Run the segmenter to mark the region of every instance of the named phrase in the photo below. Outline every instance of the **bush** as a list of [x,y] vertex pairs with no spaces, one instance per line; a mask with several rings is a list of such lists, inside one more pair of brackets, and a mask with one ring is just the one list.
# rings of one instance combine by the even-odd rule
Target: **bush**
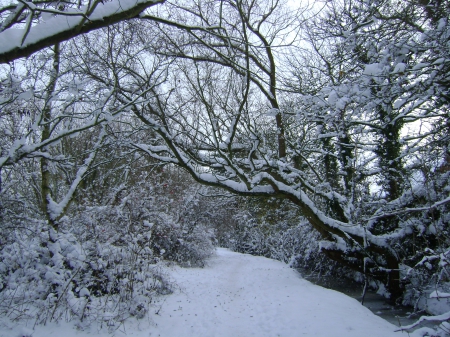
[[214,250],[212,232],[199,225],[180,222],[164,206],[164,195],[158,196],[153,187],[145,184],[139,184],[130,189],[120,188],[120,195],[115,194],[106,205],[93,206],[86,202],[71,207],[66,216],[59,221],[59,233],[47,225],[46,221],[19,216],[2,219],[0,243],[0,314],[14,321],[24,319],[39,324],[62,319],[76,320],[81,327],[96,321],[99,325],[115,326],[131,316],[143,318],[154,297],[171,293],[173,289],[164,272],[166,260],[173,261],[184,266],[202,266]]
[[291,267],[321,274],[322,276],[335,273],[344,273],[348,275],[349,271],[328,258],[319,251],[320,234],[313,230],[310,224],[300,216],[293,216],[292,210],[284,210],[280,208],[276,211],[280,214],[274,216],[275,210],[270,216],[274,218],[269,220],[265,213],[259,220],[253,211],[242,211],[237,213],[232,220],[236,225],[229,230],[225,244],[229,248],[234,251],[271,258],[288,263]]
[[75,319],[84,324],[94,321],[101,323],[106,320],[111,324],[122,321],[129,316],[143,317],[153,296],[157,294],[170,292],[170,286],[162,274],[160,264],[148,264],[150,250],[140,248],[136,239],[130,241],[125,245],[118,245],[114,242],[91,240],[82,240],[71,233],[57,233],[44,225],[36,225],[33,230],[36,235],[25,236],[19,230],[9,234],[14,236],[0,251],[0,274],[1,280],[0,301],[0,314],[14,320],[29,319],[38,324],[61,319]]

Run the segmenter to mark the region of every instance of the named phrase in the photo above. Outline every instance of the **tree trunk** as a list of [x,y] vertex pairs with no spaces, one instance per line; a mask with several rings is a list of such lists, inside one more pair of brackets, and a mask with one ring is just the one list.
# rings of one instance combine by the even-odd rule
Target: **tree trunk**
[[[42,130],[41,143],[50,138],[51,132],[51,102],[56,86],[56,84],[59,73],[60,51],[59,44],[54,46],[53,68],[50,76],[50,80],[46,89],[46,97],[41,119]],[[49,160],[42,156],[40,161],[41,177],[41,186],[42,208],[46,216],[49,223],[55,231],[58,231],[58,224],[52,216],[49,207],[50,201],[52,197],[52,193],[50,184],[51,180],[51,174],[49,168]]]

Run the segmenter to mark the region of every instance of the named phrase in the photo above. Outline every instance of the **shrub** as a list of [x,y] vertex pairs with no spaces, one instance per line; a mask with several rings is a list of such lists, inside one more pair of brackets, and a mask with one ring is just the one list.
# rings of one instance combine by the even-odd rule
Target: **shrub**
[[1,278],[0,303],[0,314],[14,320],[29,319],[38,324],[61,319],[77,319],[81,325],[95,321],[101,323],[106,320],[112,324],[119,322],[130,316],[143,317],[153,296],[157,294],[170,292],[170,285],[165,279],[160,265],[147,263],[152,251],[140,248],[135,237],[124,245],[119,245],[115,242],[99,241],[94,239],[82,240],[74,234],[65,232],[57,233],[45,226],[39,224],[32,229],[36,235],[24,235],[18,230],[9,234],[15,236],[0,252],[0,272]]

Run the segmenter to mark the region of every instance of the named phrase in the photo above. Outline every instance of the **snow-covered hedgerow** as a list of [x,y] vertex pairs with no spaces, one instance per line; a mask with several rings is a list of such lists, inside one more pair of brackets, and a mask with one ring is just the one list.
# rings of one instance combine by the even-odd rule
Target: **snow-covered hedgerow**
[[[404,299],[405,304],[413,305],[415,309],[427,312],[430,316],[423,316],[414,323],[407,326],[402,327],[402,331],[411,331],[415,329],[414,336],[428,336],[445,337],[450,335],[450,247],[443,247],[438,250],[426,249],[423,258],[412,268],[405,268],[403,278],[408,281]],[[417,328],[428,322],[433,322],[439,325],[436,330],[425,327],[418,329]]]
[[147,257],[149,262],[155,263],[161,260],[173,261],[183,266],[203,266],[206,260],[214,251],[212,230],[207,228],[202,224],[192,223],[185,217],[182,222],[178,209],[181,201],[171,199],[152,185],[143,183],[122,191],[120,197],[116,196],[115,201],[104,206],[80,206],[79,211],[71,218],[65,218],[70,228],[74,228],[87,239],[97,237],[103,241],[112,242],[120,246],[125,246],[134,240],[139,250],[146,250],[150,253]]
[[341,266],[328,258],[320,252],[319,245],[321,239],[319,235],[304,218],[297,214],[295,209],[291,209],[285,204],[280,204],[270,200],[260,204],[247,204],[248,209],[237,212],[233,217],[234,225],[228,229],[228,239],[224,244],[229,248],[238,252],[262,256],[282,261],[295,268],[324,275],[340,272],[348,274],[348,270],[343,271]]
[[[165,262],[170,261],[186,266],[202,266],[214,250],[212,232],[196,222],[195,218],[186,216],[185,212],[195,200],[195,191],[178,172],[172,173],[160,169],[158,174],[147,167],[132,174],[123,174],[120,158],[115,163],[119,168],[115,172],[107,174],[103,167],[97,166],[86,176],[75,190],[62,178],[63,172],[52,166],[54,174],[49,181],[54,200],[67,200],[66,206],[52,222],[42,205],[39,161],[24,161],[9,171],[3,169],[0,187],[0,316],[15,320],[28,320],[34,325],[63,319],[77,321],[82,325],[96,322],[101,325],[116,326],[130,316],[143,317],[154,297],[170,293],[172,286],[164,274]],[[111,166],[111,153],[99,153],[97,160]],[[79,139],[71,145],[75,147],[84,143]],[[70,198],[66,197],[67,190],[74,191]],[[75,153],[80,149],[70,149]]]
[[267,239],[270,249],[270,257],[282,261],[291,265],[292,267],[311,271],[319,273],[323,275],[336,271],[339,267],[336,262],[332,261],[320,252],[319,245],[321,239],[317,232],[313,231],[312,228],[307,221],[303,220],[297,225],[291,228],[273,234]]
[[229,232],[227,247],[236,252],[244,253],[261,256],[268,256],[269,249],[266,240],[262,227],[255,218],[249,216],[248,212],[243,212],[235,215],[234,218],[236,225],[230,233]]
[[187,226],[182,224],[170,223],[157,223],[153,228],[152,247],[156,254],[157,251],[163,259],[176,262],[184,267],[203,267],[207,258],[211,256],[214,250],[212,239],[213,235],[211,231],[203,226]]
[[29,229],[30,234],[26,235],[20,230],[9,232],[10,238],[0,251],[0,276],[1,280],[0,301],[0,314],[13,320],[28,319],[38,324],[61,319],[76,319],[81,324],[87,324],[93,321],[113,325],[131,316],[143,317],[153,296],[157,293],[170,293],[170,286],[161,272],[161,265],[148,263],[153,253],[147,248],[141,248],[137,236],[124,245],[108,241],[104,242],[94,239],[83,241],[73,233],[57,232],[38,222],[34,227]]

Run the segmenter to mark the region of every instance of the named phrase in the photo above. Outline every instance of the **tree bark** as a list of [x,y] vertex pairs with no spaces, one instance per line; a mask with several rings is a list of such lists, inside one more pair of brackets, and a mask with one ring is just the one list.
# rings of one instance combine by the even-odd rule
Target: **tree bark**
[[[50,75],[50,79],[46,89],[46,97],[41,119],[42,130],[41,143],[50,138],[51,134],[51,103],[56,87],[57,80],[59,75],[60,64],[60,49],[59,44],[54,45],[53,68]],[[41,178],[41,187],[42,209],[46,216],[49,223],[55,231],[58,231],[58,225],[54,218],[51,215],[49,207],[50,201],[52,197],[52,193],[50,184],[51,182],[51,173],[49,169],[49,160],[42,156],[40,160]]]

